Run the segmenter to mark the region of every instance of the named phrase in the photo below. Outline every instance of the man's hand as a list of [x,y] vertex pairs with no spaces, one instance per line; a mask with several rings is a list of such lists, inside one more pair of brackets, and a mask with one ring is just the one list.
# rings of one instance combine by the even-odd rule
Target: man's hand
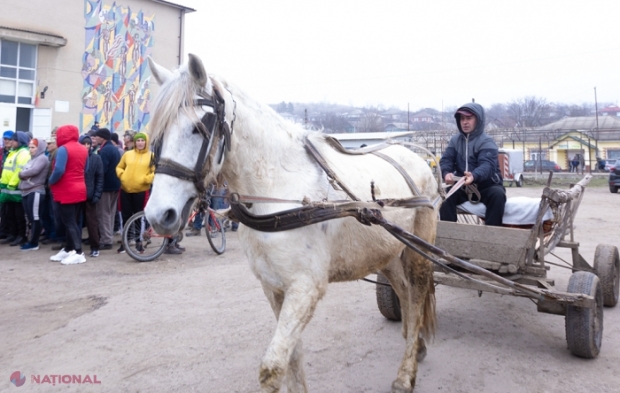
[[473,183],[474,179],[474,178],[471,172],[464,172],[465,181],[464,183],[465,185],[469,185]]
[[451,173],[447,173],[444,179],[446,184],[450,184],[454,183],[453,174]]

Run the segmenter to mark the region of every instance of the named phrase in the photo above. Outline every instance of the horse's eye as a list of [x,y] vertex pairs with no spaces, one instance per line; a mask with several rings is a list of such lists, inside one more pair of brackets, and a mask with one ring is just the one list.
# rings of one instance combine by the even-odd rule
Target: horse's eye
[[196,127],[195,126],[192,130],[192,134],[198,134],[199,132],[198,128]]

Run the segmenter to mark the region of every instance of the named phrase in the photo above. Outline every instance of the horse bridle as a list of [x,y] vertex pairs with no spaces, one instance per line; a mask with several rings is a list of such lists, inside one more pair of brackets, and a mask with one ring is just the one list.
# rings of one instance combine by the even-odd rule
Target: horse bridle
[[217,158],[217,163],[220,164],[224,157],[224,147],[230,152],[233,120],[230,127],[226,122],[225,115],[225,102],[218,90],[214,89],[212,98],[203,92],[198,93],[199,99],[193,100],[193,107],[201,106],[199,107],[207,106],[213,109],[213,113],[209,112],[204,115],[199,123],[195,123],[195,130],[203,137],[203,141],[198,156],[196,163],[193,169],[189,168],[170,159],[160,157],[163,141],[162,137],[154,145],[155,174],[165,174],[180,179],[193,182],[198,192],[200,198],[206,194],[206,189],[204,181],[211,168],[208,159],[214,146],[214,142],[217,138],[219,147],[219,154]]

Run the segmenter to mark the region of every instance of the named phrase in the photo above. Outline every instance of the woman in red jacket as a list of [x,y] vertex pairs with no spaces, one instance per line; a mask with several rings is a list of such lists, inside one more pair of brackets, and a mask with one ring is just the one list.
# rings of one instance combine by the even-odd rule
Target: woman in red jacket
[[53,169],[49,181],[54,203],[58,207],[63,225],[66,233],[66,247],[49,259],[66,265],[82,263],[86,261],[81,245],[81,229],[78,225],[77,220],[81,205],[87,198],[87,193],[85,181],[85,171],[87,163],[88,153],[85,147],[78,143],[79,133],[77,127],[70,125],[60,126],[57,132],[57,141],[58,149],[52,165]]

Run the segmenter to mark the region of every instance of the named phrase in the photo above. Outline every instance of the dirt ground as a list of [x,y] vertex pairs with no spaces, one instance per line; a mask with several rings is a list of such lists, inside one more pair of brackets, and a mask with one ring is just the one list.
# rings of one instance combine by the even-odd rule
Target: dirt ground
[[[64,266],[48,261],[53,252],[48,245],[35,252],[20,252],[16,247],[0,246],[0,392],[258,392],[258,365],[276,327],[274,317],[256,278],[252,274],[235,233],[227,233],[227,251],[219,257],[211,251],[204,236],[183,241],[188,250],[183,256],[163,257],[152,263],[136,263],[128,255],[108,251],[82,265]],[[440,286],[437,291],[438,333],[419,369],[416,392],[534,393],[597,392],[618,392],[620,388],[620,307],[605,310],[602,352],[596,360],[585,360],[572,356],[566,348],[564,317],[538,313],[530,300],[485,293],[480,298],[476,292]],[[385,320],[377,310],[374,285],[362,281],[331,285],[304,334],[305,367],[309,388],[311,392],[389,392],[402,356],[404,343],[399,324]],[[592,187],[587,190],[576,221],[576,239],[581,243],[580,252],[591,264],[597,243],[618,244],[620,195],[610,193],[607,187]],[[96,375],[101,384],[34,384],[32,375]],[[570,272],[552,267],[549,275],[560,289],[565,290]],[[539,196],[542,188],[508,188],[509,196]],[[26,376],[25,386],[15,388],[8,377],[17,370]],[[566,259],[570,255],[563,250],[558,254]]]

